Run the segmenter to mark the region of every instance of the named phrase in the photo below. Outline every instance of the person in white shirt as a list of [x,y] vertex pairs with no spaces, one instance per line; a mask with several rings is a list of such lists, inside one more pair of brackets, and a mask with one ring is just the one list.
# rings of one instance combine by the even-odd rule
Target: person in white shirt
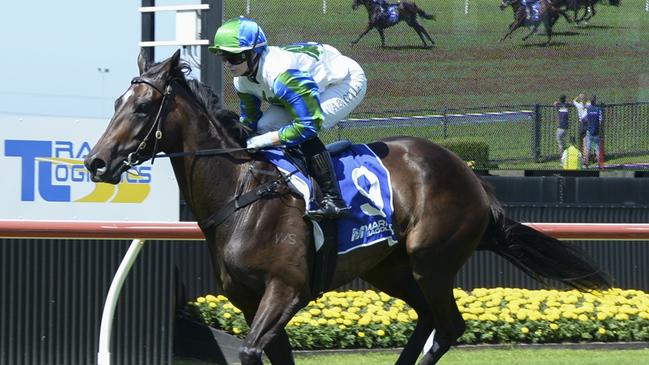
[[573,104],[577,110],[579,121],[579,138],[580,148],[581,150],[583,145],[584,145],[587,127],[587,107],[590,105],[587,101],[585,92],[583,92],[573,99]]

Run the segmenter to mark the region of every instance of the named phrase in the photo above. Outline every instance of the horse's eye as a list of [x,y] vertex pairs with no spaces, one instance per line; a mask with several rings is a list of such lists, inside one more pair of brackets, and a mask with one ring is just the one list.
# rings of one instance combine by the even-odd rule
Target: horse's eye
[[135,114],[139,115],[140,116],[145,116],[149,114],[150,110],[150,106],[151,104],[147,102],[142,102],[144,103],[137,103],[134,110]]

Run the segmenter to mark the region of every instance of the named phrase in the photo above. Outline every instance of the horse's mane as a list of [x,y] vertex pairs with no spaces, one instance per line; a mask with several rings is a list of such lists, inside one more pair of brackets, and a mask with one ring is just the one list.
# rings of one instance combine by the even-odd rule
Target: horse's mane
[[191,66],[186,62],[181,60],[177,66],[170,73],[170,78],[178,81],[178,84],[184,86],[186,90],[189,94],[193,95],[197,104],[203,108],[213,124],[217,124],[223,126],[229,134],[243,144],[248,137],[252,135],[252,130],[239,122],[239,115],[232,111],[222,108],[218,95],[207,85],[195,79],[187,78],[187,75],[191,73]]

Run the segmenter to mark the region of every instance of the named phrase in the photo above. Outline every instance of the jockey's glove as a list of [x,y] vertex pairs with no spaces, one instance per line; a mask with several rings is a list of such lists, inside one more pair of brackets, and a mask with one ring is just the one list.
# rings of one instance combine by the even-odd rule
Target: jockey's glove
[[251,138],[247,140],[246,144],[246,148],[250,151],[254,151],[263,148],[271,146],[280,144],[279,134],[276,130],[271,132],[268,132]]

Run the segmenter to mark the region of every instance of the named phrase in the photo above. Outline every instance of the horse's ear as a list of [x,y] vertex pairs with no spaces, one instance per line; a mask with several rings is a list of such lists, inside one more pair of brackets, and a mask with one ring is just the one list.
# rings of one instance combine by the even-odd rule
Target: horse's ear
[[138,56],[138,66],[140,75],[142,75],[149,67],[150,66],[147,58],[147,52],[146,52],[144,47],[142,47]]
[[178,66],[180,59],[180,49],[179,49],[172,55],[171,59],[171,63],[174,68]]

